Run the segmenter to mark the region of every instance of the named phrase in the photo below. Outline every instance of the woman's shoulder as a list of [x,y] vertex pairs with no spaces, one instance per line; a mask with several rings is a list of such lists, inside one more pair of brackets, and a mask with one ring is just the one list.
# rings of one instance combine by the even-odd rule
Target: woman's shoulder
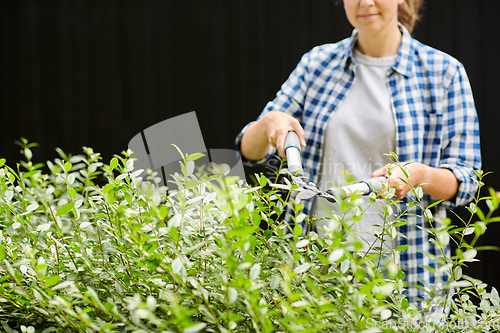
[[334,43],[326,43],[321,45],[315,46],[315,47],[311,49],[310,53],[319,54],[317,55],[328,54],[336,54],[340,53],[347,52],[351,46],[351,38],[346,38],[342,40]]
[[344,58],[347,54],[351,46],[351,41],[349,37],[345,39],[335,43],[328,43],[316,46],[304,55],[308,60],[308,62],[313,64],[316,63],[320,64],[325,62],[325,61],[329,63],[336,60],[339,61]]
[[415,39],[412,39],[412,48],[416,57],[414,60],[417,65],[424,66],[433,70],[434,71],[458,71],[460,67],[463,67],[462,63],[457,59],[449,54],[430,46],[423,43]]
[[459,80],[468,80],[466,74],[465,69],[462,63],[454,57],[444,52],[420,42],[412,38],[413,69],[417,72],[417,76],[434,82],[435,85],[447,89],[454,80],[459,76]]

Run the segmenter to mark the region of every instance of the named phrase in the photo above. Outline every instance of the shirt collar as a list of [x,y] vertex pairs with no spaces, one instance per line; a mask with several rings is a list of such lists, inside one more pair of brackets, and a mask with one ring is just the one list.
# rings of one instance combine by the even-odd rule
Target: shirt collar
[[[408,77],[412,77],[414,75],[413,62],[412,37],[406,28],[400,23],[397,23],[402,33],[402,38],[397,57],[392,69],[397,72]],[[354,49],[357,41],[358,33],[357,29],[354,29],[352,34],[349,40],[350,46],[348,50],[347,57],[353,63],[355,63],[354,56]]]

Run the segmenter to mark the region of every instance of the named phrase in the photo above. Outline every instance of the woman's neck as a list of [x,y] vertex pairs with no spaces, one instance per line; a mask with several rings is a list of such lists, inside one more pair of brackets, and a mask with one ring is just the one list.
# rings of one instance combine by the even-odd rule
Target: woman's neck
[[358,30],[358,39],[356,47],[360,52],[366,55],[373,57],[387,57],[392,56],[398,54],[399,48],[401,43],[402,33],[396,25],[395,29],[391,29],[388,31],[382,31],[376,34],[366,34]]

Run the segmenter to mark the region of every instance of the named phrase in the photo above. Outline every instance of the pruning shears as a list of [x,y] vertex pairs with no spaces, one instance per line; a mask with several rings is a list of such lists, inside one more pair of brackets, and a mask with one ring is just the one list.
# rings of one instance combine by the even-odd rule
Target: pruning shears
[[[386,181],[386,177],[373,178],[349,185],[335,188],[330,188],[322,192],[314,182],[306,182],[303,180],[304,176],[302,165],[300,140],[295,132],[291,131],[287,135],[284,147],[287,159],[288,169],[292,175],[292,183],[299,186],[293,190],[299,191],[296,198],[303,200],[309,200],[317,196],[324,198],[331,202],[336,202],[347,198],[355,194],[368,195],[371,193],[381,191]],[[290,185],[280,184],[271,184],[272,187],[278,188],[286,190],[291,190]]]

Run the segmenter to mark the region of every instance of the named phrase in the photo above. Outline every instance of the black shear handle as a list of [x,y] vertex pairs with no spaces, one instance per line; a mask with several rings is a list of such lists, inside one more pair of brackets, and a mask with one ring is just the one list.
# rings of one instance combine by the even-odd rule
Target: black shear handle
[[286,137],[285,142],[284,148],[286,155],[288,165],[288,169],[293,175],[298,177],[303,176],[302,160],[301,155],[301,149],[300,140],[297,134],[293,131],[289,131]]

